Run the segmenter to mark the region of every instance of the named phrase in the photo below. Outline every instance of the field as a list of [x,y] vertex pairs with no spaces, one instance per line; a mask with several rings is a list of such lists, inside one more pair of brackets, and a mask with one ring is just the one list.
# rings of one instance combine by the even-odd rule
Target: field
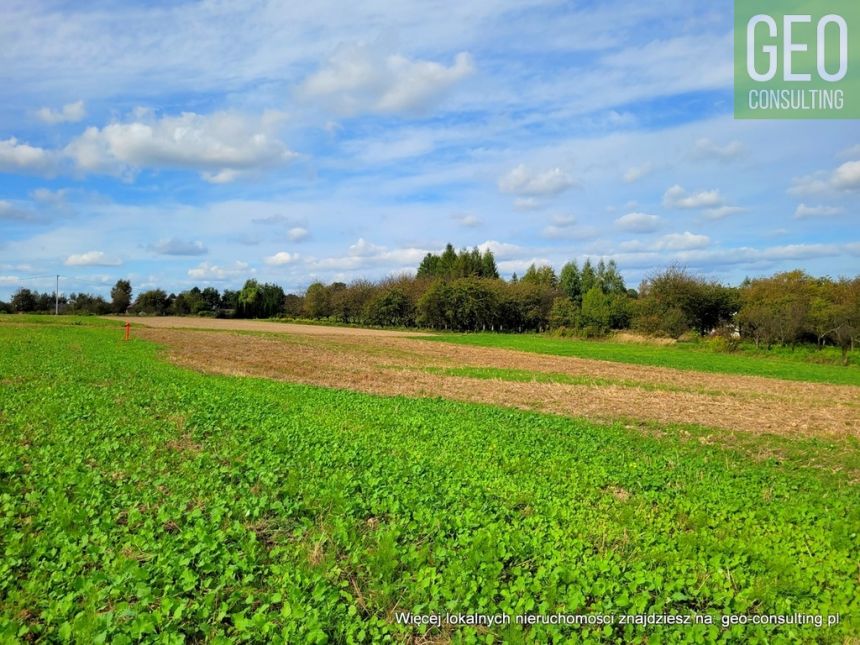
[[[414,338],[401,334],[259,323],[232,331],[218,321],[183,320],[206,329],[176,328],[176,320],[154,319],[134,328],[132,342],[123,342],[118,320],[6,316],[0,324],[0,641],[98,642],[536,642],[855,642],[860,632],[860,393],[856,370],[796,360],[697,354],[698,364],[681,349],[577,343],[537,337],[502,337],[493,348],[487,336]],[[398,622],[401,612],[527,615],[694,614],[712,616],[713,625],[553,624],[431,627]],[[722,625],[723,615],[824,615],[824,625]]]

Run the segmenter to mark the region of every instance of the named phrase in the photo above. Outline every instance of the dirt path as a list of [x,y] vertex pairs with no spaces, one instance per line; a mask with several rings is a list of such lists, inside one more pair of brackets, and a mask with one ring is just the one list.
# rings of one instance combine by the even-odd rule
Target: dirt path
[[[139,331],[140,336],[165,345],[172,361],[202,371],[249,376],[257,376],[379,394],[448,398],[607,420],[630,419],[677,423],[695,423],[714,428],[801,436],[860,437],[860,387],[802,383],[757,377],[704,373],[566,357],[555,357],[501,349],[462,346],[402,337],[400,333],[293,325],[277,337],[150,328]],[[472,367],[541,373],[547,379],[575,383],[478,379],[447,371]],[[269,326],[279,323],[256,323]]]
[[[228,331],[242,331],[265,332],[317,336],[380,337],[411,337],[429,335],[421,332],[382,330],[301,324],[256,320],[222,319],[199,317],[135,317],[130,319],[135,324],[162,329],[168,328]],[[120,318],[113,316],[103,317],[112,320],[119,320]]]

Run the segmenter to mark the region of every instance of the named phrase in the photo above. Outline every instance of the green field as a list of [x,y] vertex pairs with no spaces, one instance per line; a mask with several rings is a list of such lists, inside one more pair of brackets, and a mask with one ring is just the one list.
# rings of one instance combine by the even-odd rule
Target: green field
[[472,333],[468,334],[442,334],[420,338],[426,340],[516,350],[548,355],[567,356],[616,362],[710,372],[753,375],[791,380],[851,385],[860,385],[860,366],[855,361],[846,366],[840,364],[839,353],[831,347],[818,351],[800,348],[794,351],[782,349],[765,352],[746,351],[734,353],[716,352],[703,343],[680,343],[669,346],[621,342],[585,340],[557,337],[541,334]]
[[[423,635],[465,643],[515,642],[810,642],[841,643],[860,632],[858,581],[860,507],[855,470],[857,447],[758,436],[736,446],[696,440],[708,431],[694,428],[663,428],[661,433],[437,399],[389,398],[247,378],[203,375],[165,363],[155,345],[139,340],[123,343],[114,323],[24,319],[30,325],[0,325],[0,642],[37,639],[53,642],[404,642]],[[677,613],[715,616],[712,626],[507,626],[431,629],[396,624],[399,611],[524,615]],[[841,614],[835,627],[720,625],[721,614]],[[598,345],[534,338],[520,348],[582,347]],[[795,369],[850,374],[851,370],[800,364]],[[708,356],[678,351],[679,362]],[[487,342],[487,336],[469,336],[460,342]],[[646,357],[652,348],[628,347]]]

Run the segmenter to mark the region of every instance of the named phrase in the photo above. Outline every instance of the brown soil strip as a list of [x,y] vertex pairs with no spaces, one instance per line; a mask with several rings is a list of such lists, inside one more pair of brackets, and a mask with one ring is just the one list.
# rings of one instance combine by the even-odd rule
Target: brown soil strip
[[104,316],[104,318],[122,323],[127,320],[135,324],[161,329],[165,328],[210,330],[263,332],[306,335],[311,336],[384,337],[400,337],[429,335],[420,332],[383,330],[300,324],[257,320],[220,319],[201,317],[138,317],[124,318],[113,316]]
[[[860,437],[860,388],[731,375],[713,374],[565,357],[554,357],[501,349],[459,346],[340,328],[316,328],[321,331],[338,329],[338,333],[326,335],[297,324],[295,334],[264,336],[148,328],[138,331],[139,336],[165,345],[173,362],[206,372],[263,377],[378,394],[450,398],[602,420],[636,419],[670,423],[692,423],[731,431],[762,432],[796,436]],[[425,368],[484,367],[564,374],[569,376],[614,380],[619,384],[569,384],[478,379],[427,372]]]

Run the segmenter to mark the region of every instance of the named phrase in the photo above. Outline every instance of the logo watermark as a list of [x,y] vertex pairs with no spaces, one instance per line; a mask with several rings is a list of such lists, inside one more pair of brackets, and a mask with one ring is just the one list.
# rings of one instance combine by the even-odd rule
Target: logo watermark
[[734,36],[734,115],[740,119],[860,119],[860,0],[735,0]]

